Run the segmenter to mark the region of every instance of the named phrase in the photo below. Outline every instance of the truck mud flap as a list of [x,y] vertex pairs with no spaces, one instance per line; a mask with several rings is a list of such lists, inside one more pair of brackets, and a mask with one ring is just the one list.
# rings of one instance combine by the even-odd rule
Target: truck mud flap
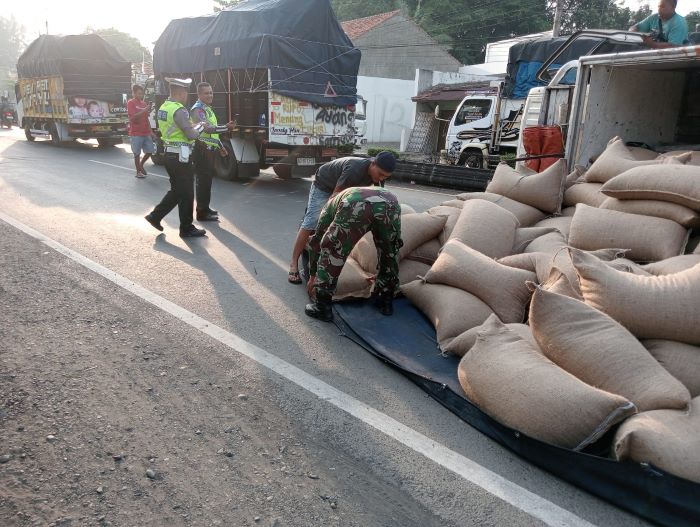
[[390,317],[377,316],[377,311],[370,301],[357,301],[334,304],[335,321],[342,334],[385,362],[398,369],[444,406],[473,427],[535,465],[566,481],[623,509],[662,525],[675,527],[700,525],[700,484],[680,478],[649,465],[614,461],[604,456],[609,450],[611,438],[608,434],[582,452],[576,452],[534,439],[499,423],[480,410],[466,398],[457,378],[457,368],[460,358],[452,355],[443,356],[439,353],[435,331],[430,322],[404,297],[394,301],[394,315]]

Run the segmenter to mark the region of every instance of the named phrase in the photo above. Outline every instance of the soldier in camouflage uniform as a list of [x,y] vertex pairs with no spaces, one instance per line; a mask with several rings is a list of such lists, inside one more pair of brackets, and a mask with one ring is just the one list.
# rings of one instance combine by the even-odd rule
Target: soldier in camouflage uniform
[[354,187],[342,191],[329,201],[322,211],[315,233],[309,242],[310,278],[307,286],[310,296],[315,296],[315,303],[307,305],[305,311],[307,315],[326,321],[332,320],[331,300],[336,288],[338,278],[348,256],[358,241],[368,232],[372,232],[378,255],[379,271],[374,285],[373,296],[381,312],[386,315],[391,315],[394,292],[398,285],[398,268],[399,250],[402,245],[400,207],[397,198],[390,192],[382,188]]

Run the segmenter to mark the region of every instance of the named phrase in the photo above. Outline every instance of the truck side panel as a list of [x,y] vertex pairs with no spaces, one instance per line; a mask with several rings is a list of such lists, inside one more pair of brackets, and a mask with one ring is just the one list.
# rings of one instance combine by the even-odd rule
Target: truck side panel
[[22,103],[23,114],[25,117],[40,118],[68,119],[68,102],[63,93],[63,81],[60,75],[40,78],[25,78],[19,79],[19,86]]

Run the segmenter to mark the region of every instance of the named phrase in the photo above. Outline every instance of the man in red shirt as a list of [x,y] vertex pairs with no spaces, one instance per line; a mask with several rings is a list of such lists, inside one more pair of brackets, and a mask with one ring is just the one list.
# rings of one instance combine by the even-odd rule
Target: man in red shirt
[[[132,90],[133,98],[127,102],[127,107],[129,122],[129,133],[131,145],[131,149],[134,156],[134,161],[136,169],[136,177],[141,178],[145,177],[147,173],[143,165],[146,161],[155,151],[155,147],[152,136],[152,132],[149,121],[148,116],[151,110],[151,104],[144,101],[144,88],[139,85],[133,85]],[[140,157],[143,150],[143,158]]]

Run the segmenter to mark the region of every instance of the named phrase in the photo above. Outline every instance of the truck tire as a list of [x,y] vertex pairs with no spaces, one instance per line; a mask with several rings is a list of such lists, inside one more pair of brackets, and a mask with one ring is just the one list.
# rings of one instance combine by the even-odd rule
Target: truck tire
[[113,147],[121,143],[121,139],[111,138],[97,138],[97,140],[99,147],[104,148]]
[[49,131],[52,145],[56,146],[60,146],[61,143],[59,134],[56,126],[54,122],[49,125]]
[[24,127],[24,131],[27,141],[34,142],[36,138],[31,134],[31,123],[27,122]]
[[291,165],[287,164],[273,164],[273,170],[277,176],[281,179],[286,180],[291,179],[292,175],[292,169]]
[[467,150],[463,155],[461,164],[468,168],[484,168],[484,159],[483,155],[480,151],[474,150]]

